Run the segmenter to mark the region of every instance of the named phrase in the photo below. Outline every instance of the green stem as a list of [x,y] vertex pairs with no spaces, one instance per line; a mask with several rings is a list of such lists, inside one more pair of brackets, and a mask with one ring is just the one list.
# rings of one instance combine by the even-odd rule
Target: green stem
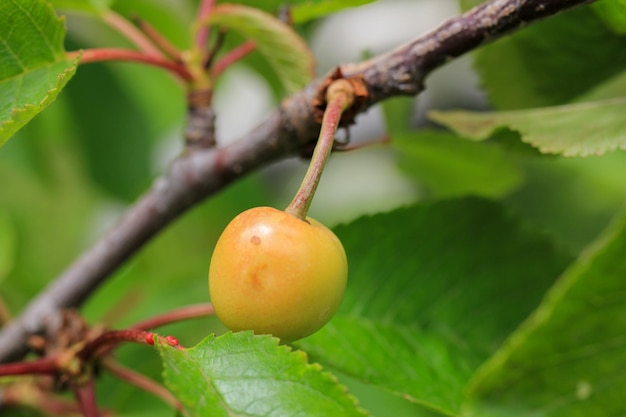
[[319,137],[310,162],[308,169],[298,190],[292,201],[284,211],[299,218],[305,220],[326,163],[332,149],[336,132],[343,112],[352,104],[354,97],[353,89],[350,83],[346,79],[341,79],[333,82],[328,88],[326,96],[327,104],[323,117]]

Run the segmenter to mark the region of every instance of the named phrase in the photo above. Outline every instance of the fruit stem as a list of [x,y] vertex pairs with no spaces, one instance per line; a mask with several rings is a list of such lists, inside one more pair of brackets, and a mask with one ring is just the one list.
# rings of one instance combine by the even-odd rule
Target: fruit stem
[[350,82],[344,79],[340,79],[332,82],[327,89],[326,97],[327,105],[323,115],[320,133],[308,169],[298,190],[292,201],[284,211],[299,218],[305,220],[327,160],[333,147],[334,139],[342,114],[354,102],[354,91]]
[[184,320],[209,316],[214,314],[213,306],[209,303],[193,305],[183,307],[142,321],[132,326],[133,329],[144,330],[148,330],[168,324]]

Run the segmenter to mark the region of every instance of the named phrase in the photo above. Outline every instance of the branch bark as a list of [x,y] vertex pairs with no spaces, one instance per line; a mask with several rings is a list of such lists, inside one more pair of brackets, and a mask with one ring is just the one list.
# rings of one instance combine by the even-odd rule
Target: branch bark
[[[53,329],[60,309],[80,306],[100,284],[147,241],[190,207],[247,173],[264,165],[299,153],[303,147],[315,140],[319,129],[311,102],[322,80],[316,80],[303,90],[288,98],[261,125],[229,146],[197,151],[176,160],[167,173],[155,181],[151,189],[132,206],[116,227],[93,247],[84,253],[30,303],[25,310],[0,332],[0,363],[18,358],[25,353],[27,335],[47,329]],[[362,111],[386,98],[399,95],[415,95],[422,91],[425,77],[432,71],[450,60],[528,24],[580,4],[590,3],[594,0],[492,0],[446,22],[430,33],[393,51],[360,63],[341,66],[344,77],[362,76],[368,91],[367,98],[358,111]]]

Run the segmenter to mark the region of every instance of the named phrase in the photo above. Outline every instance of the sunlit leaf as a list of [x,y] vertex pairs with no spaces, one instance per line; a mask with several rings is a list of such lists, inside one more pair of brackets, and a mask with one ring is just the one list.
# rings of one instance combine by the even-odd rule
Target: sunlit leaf
[[165,368],[164,375],[167,386],[179,399],[190,416],[309,416],[366,416],[365,412],[358,408],[354,399],[331,375],[325,372],[316,364],[308,364],[306,355],[300,351],[292,351],[288,346],[278,346],[278,340],[269,336],[255,336],[250,332],[241,332],[236,334],[228,333],[219,337],[209,336],[192,349],[177,349],[166,344],[158,346]]
[[370,3],[374,0],[306,0],[308,1],[303,1],[291,8],[292,18],[295,23],[301,23],[337,12],[347,8],[354,7]]
[[593,10],[599,15],[611,30],[621,35],[626,35],[626,0],[601,0],[596,2],[592,6]]
[[626,384],[623,373],[626,368],[626,280],[626,216],[623,212],[601,237],[597,239],[565,273],[547,295],[537,310],[508,340],[501,350],[488,361],[474,379],[469,392],[469,400],[466,416],[495,417],[515,417],[528,416],[561,417],[579,416],[592,417],[625,415],[626,404],[623,400]]
[[[475,66],[491,102],[497,108],[502,110],[550,106],[567,103],[588,92],[623,71],[626,66],[626,38],[617,35],[607,28],[603,21],[587,6],[580,6],[544,20],[532,24],[493,43],[477,49],[474,54]],[[480,0],[460,0],[464,9],[481,2]]]
[[425,204],[359,219],[352,223],[335,229],[347,252],[350,272],[347,294],[339,314],[317,333],[297,344],[314,358],[353,377],[444,413],[454,415],[460,410],[465,386],[479,366],[538,304],[542,295],[568,263],[569,258],[554,247],[550,241],[523,226],[518,219],[495,203],[475,197]]
[[233,30],[254,41],[257,49],[268,61],[279,76],[288,92],[293,92],[302,88],[311,81],[314,69],[314,61],[311,53],[303,39],[289,26],[273,16],[256,8],[241,5],[221,4],[213,9],[208,20],[209,24],[217,25],[225,29]]
[[0,147],[4,144],[12,135],[55,100],[58,94],[75,72],[77,62],[68,60],[65,55],[63,45],[65,33],[64,22],[55,15],[53,9],[47,2],[39,0],[7,0],[0,3],[0,78]]
[[537,147],[541,152],[574,156],[600,155],[618,149],[626,149],[626,125],[623,120],[626,109],[626,97],[608,100],[526,110],[499,112],[476,112],[456,111],[431,113],[432,119],[452,129],[461,135],[477,140],[485,139],[499,127],[506,127],[520,132],[522,141]]
[[56,8],[66,10],[85,12],[89,13],[96,14],[100,13],[110,8],[115,1],[116,0],[50,0],[51,4]]

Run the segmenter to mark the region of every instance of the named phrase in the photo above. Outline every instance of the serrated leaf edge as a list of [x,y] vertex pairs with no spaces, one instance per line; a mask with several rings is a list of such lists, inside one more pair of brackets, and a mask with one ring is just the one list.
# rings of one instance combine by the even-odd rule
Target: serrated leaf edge
[[[0,147],[6,143],[10,138],[10,136],[2,139],[1,135],[14,124],[17,123],[17,117],[20,113],[24,113],[31,109],[38,110],[32,117],[24,122],[25,125],[48,106],[54,102],[61,91],[75,73],[77,69],[80,60],[80,56],[78,56],[71,65],[65,68],[58,76],[57,86],[49,89],[44,97],[37,104],[28,103],[20,107],[11,109],[11,115],[9,119],[0,122]],[[18,126],[15,131],[11,135],[17,132],[22,126]],[[51,65],[55,63],[50,63]]]
[[477,141],[483,141],[487,139],[499,130],[505,128],[520,134],[520,140],[525,143],[537,149],[544,154],[561,155],[567,157],[574,157],[601,156],[608,152],[612,152],[618,150],[626,150],[626,143],[609,145],[595,151],[576,151],[566,150],[560,151],[544,145],[540,145],[529,139],[527,130],[512,126],[506,123],[498,124],[493,124],[492,128],[483,134],[473,133],[469,133],[461,129],[457,129],[454,124],[447,121],[447,115],[478,115],[479,117],[500,114],[504,114],[514,117],[518,115],[532,116],[534,114],[541,115],[549,109],[566,112],[573,109],[582,110],[586,108],[596,108],[614,104],[626,104],[626,97],[619,97],[610,99],[595,101],[529,109],[494,112],[477,112],[461,110],[441,111],[433,110],[428,112],[428,118],[458,133],[463,137]]
[[[316,362],[309,362],[308,354],[304,351],[287,344],[281,344],[279,339],[270,335],[256,335],[251,331],[246,331],[236,332],[228,331],[218,336],[211,334],[204,338],[194,346],[187,349],[193,349],[210,339],[214,341],[221,338],[232,337],[237,334],[243,336],[247,336],[249,340],[256,338],[271,341],[273,345],[282,350],[288,354],[293,354],[304,367],[305,371],[313,371],[319,373],[322,378],[336,386],[339,393],[343,394],[348,401],[352,404],[357,412],[365,417],[369,417],[371,414],[361,407],[357,398],[351,394],[347,386],[340,383],[337,376],[328,371],[324,370],[323,366]],[[216,394],[220,397],[225,409],[230,410],[220,391],[215,386],[207,375],[201,371],[207,383],[213,387]],[[170,347],[167,343],[160,341],[158,335],[155,334],[155,348],[159,351],[158,346]],[[162,373],[163,380],[166,381],[165,368]]]

